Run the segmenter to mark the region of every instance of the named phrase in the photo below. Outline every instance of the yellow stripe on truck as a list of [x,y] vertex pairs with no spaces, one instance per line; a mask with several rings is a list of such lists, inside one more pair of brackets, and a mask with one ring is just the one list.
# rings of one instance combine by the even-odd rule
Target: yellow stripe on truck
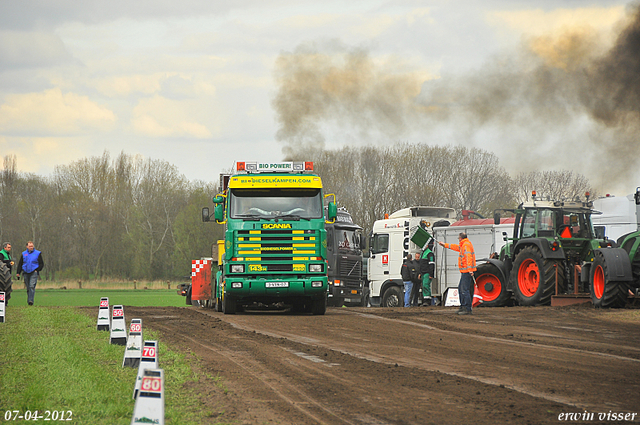
[[322,188],[322,183],[320,178],[316,176],[303,175],[299,176],[282,175],[268,176],[263,176],[257,175],[255,176],[235,176],[230,178],[229,183],[229,188],[314,188]]

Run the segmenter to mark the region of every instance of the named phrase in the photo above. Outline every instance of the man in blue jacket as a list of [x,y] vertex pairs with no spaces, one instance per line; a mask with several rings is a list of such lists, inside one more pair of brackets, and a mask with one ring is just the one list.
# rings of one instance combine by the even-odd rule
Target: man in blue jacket
[[17,279],[20,279],[20,275],[24,274],[24,281],[28,291],[28,303],[31,307],[34,303],[35,289],[39,273],[45,265],[40,251],[34,249],[34,243],[30,241],[26,245],[27,249],[22,254],[19,261],[16,275]]

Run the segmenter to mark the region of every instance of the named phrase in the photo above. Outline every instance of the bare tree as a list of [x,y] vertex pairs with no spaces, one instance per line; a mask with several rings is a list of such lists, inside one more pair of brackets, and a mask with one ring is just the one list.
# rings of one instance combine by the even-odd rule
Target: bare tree
[[532,191],[536,191],[537,197],[547,199],[557,200],[584,199],[585,193],[589,192],[591,197],[595,197],[596,193],[592,188],[588,179],[583,175],[566,170],[558,171],[536,171],[528,173],[522,173],[516,176],[514,180],[514,192],[517,203],[529,201]]

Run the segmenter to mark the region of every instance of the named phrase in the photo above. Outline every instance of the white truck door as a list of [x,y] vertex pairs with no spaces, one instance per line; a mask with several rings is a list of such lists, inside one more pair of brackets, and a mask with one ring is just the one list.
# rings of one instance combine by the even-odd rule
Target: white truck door
[[369,259],[368,270],[368,278],[370,282],[370,296],[375,297],[381,296],[380,289],[389,272],[389,233],[374,233],[372,237],[371,246],[371,255]]

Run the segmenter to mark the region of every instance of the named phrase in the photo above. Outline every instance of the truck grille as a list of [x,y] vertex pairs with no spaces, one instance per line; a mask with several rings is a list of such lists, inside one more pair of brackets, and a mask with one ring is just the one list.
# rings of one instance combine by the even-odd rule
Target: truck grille
[[362,266],[360,260],[357,259],[341,258],[339,262],[338,269],[338,275],[342,276],[345,278],[356,279],[354,280],[358,281],[362,274]]
[[285,272],[294,273],[307,273],[307,261],[316,260],[320,255],[320,232],[313,230],[279,230],[262,229],[258,230],[237,230],[235,236],[236,256],[242,258],[247,263],[248,273],[259,272],[260,274]]

